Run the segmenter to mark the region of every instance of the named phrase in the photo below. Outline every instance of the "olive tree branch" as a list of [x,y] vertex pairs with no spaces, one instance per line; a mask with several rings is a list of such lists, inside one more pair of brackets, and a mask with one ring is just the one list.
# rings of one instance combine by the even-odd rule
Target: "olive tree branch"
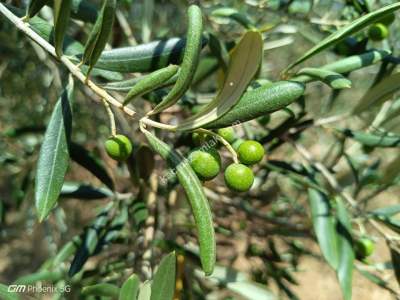
[[120,102],[110,95],[104,90],[88,79],[86,77],[76,65],[69,60],[67,56],[63,55],[61,57],[57,57],[54,47],[34,31],[30,28],[29,24],[24,22],[10,11],[7,7],[0,2],[0,13],[6,17],[10,21],[21,31],[39,45],[51,55],[60,61],[69,71],[69,72],[85,85],[89,87],[93,92],[106,101],[111,105],[122,110],[123,112],[132,117],[137,113],[135,111],[125,106]]

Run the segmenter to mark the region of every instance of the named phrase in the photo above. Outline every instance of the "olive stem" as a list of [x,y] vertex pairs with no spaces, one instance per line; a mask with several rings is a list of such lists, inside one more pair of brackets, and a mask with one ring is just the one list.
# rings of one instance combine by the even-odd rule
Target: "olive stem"
[[214,137],[222,143],[228,150],[231,153],[234,163],[239,163],[238,156],[236,152],[230,144],[222,137],[218,134],[206,129],[200,128],[198,130],[197,128],[194,132],[204,133],[210,135]]
[[176,129],[176,127],[172,125],[165,124],[152,120],[145,116],[141,120],[140,118],[140,123],[144,124],[157,128],[171,131],[175,131]]
[[108,115],[110,123],[110,126],[111,134],[113,137],[116,136],[116,128],[115,117],[113,112],[110,106],[109,102],[108,102],[103,98],[101,98],[102,103],[103,103]]
[[0,2],[0,13],[6,17],[10,21],[21,31],[29,37],[38,44],[51,55],[62,63],[69,71],[72,74],[80,81],[87,86],[96,94],[101,98],[103,98],[110,104],[120,109],[130,116],[133,117],[136,113],[135,111],[125,106],[93,82],[87,78],[75,64],[69,60],[67,56],[63,55],[60,57],[57,56],[55,52],[55,48],[49,43],[34,31],[30,27],[28,23],[26,23],[15,15]]

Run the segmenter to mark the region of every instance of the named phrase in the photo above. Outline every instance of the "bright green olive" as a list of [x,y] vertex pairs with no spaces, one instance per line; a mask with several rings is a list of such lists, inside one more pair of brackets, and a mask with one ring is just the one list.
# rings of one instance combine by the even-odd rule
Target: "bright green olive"
[[264,156],[265,152],[264,148],[259,142],[251,140],[247,140],[242,143],[239,147],[237,151],[238,153],[239,159],[243,164],[250,165],[257,163],[262,160],[263,156]]
[[388,29],[384,24],[380,23],[377,23],[370,26],[368,32],[368,36],[371,40],[376,41],[381,41],[388,37],[389,33]]
[[200,148],[194,150],[190,153],[188,158],[191,166],[194,171],[198,176],[202,180],[210,180],[216,177],[220,171],[221,165],[221,159],[219,154],[217,150],[213,148],[204,149]]
[[374,244],[372,240],[368,238],[359,238],[355,243],[355,250],[357,258],[362,259],[363,259],[371,255],[374,251]]
[[119,134],[109,138],[105,143],[105,148],[108,155],[112,158],[118,161],[124,161],[129,157],[132,152],[132,144],[128,138],[124,135]]
[[224,128],[218,129],[217,133],[229,143],[233,143],[236,139],[237,138],[234,129],[231,127],[228,127]]
[[391,25],[395,20],[395,18],[396,18],[394,13],[391,13],[378,20],[378,22],[383,24],[387,26]]
[[262,116],[257,119],[257,120],[260,125],[264,125],[264,126],[268,124],[270,122],[270,118],[271,119],[269,114]]
[[249,190],[253,184],[254,180],[254,175],[251,169],[246,166],[242,164],[235,163],[228,166],[225,171],[224,176],[225,182],[228,187],[232,190],[239,192],[244,192]]

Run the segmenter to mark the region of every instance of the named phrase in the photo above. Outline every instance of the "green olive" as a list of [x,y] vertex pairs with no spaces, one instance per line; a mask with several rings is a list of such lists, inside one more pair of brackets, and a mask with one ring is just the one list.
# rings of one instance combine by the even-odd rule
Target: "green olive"
[[108,155],[112,158],[118,161],[124,161],[131,155],[133,147],[131,142],[127,136],[119,134],[109,138],[105,143],[105,148]]
[[213,148],[204,149],[200,148],[194,150],[190,153],[188,157],[191,167],[201,180],[210,180],[216,177],[220,171],[221,165],[221,159],[219,154],[217,150]]
[[387,26],[391,25],[395,20],[396,17],[394,13],[391,13],[378,20],[378,22],[383,24]]
[[254,180],[254,175],[251,169],[246,166],[242,164],[235,163],[228,166],[225,171],[224,176],[225,182],[228,187],[232,190],[239,192],[244,192],[249,190],[253,184]]
[[243,164],[250,165],[257,163],[262,160],[263,156],[264,156],[265,152],[264,148],[259,142],[251,140],[247,140],[240,145],[237,151],[238,153],[239,159]]
[[389,34],[388,28],[383,24],[381,23],[377,23],[370,26],[368,32],[368,36],[371,40],[376,41],[381,41],[387,38]]
[[362,259],[364,259],[369,256],[374,252],[374,244],[372,240],[368,238],[359,238],[355,243],[355,245],[354,245],[357,258]]
[[224,128],[218,129],[217,133],[229,143],[233,143],[236,139],[237,138],[234,129],[231,127],[226,127],[228,128]]

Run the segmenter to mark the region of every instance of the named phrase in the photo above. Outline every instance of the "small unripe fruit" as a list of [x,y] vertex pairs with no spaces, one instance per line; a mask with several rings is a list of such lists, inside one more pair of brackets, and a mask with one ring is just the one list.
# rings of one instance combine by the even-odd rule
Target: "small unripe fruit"
[[391,13],[378,20],[378,22],[383,24],[387,26],[391,25],[395,20],[395,18],[396,18],[394,13]]
[[250,165],[257,163],[262,160],[263,156],[264,156],[265,152],[264,148],[259,142],[251,140],[250,140],[243,142],[239,147],[237,151],[238,153],[239,159],[243,164]]
[[232,143],[236,140],[236,135],[234,129],[231,127],[226,127],[228,128],[224,128],[218,129],[217,133],[229,143],[231,144]]
[[224,176],[225,182],[228,187],[232,190],[239,192],[244,192],[249,190],[253,184],[254,180],[254,175],[251,169],[246,166],[242,164],[235,163],[228,166],[225,171]]
[[221,159],[219,154],[217,150],[213,148],[203,149],[199,148],[194,150],[190,153],[188,158],[191,166],[195,172],[201,180],[210,180],[216,177],[220,171],[221,165]]
[[264,125],[264,126],[268,124],[270,121],[270,115],[268,114],[263,116],[262,116],[257,119],[257,120],[260,125]]
[[369,256],[374,252],[374,245],[373,241],[367,238],[362,238],[358,240],[357,240],[354,245],[357,258],[362,259],[364,259]]
[[376,41],[381,41],[388,37],[389,33],[388,29],[384,24],[380,23],[376,23],[376,24],[370,26],[369,30],[368,31],[368,36],[371,40]]
[[112,158],[118,161],[124,161],[131,155],[132,151],[132,144],[128,138],[124,135],[119,134],[109,138],[105,143],[105,148],[108,155]]

